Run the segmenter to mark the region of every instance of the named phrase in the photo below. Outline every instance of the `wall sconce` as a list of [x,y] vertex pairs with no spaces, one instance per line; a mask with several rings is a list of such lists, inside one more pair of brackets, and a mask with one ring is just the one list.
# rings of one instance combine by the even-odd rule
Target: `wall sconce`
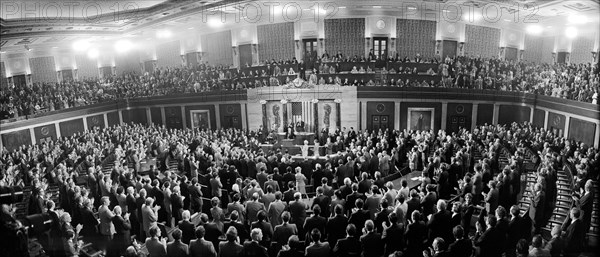
[[257,54],[258,52],[257,48],[257,44],[252,44],[253,54]]
[[597,57],[598,52],[592,51],[591,54],[592,52],[592,57],[593,61],[595,61]]
[[371,38],[370,37],[366,37],[365,39],[367,47],[368,48],[370,48],[371,44]]
[[232,46],[233,54],[236,55],[237,55],[237,46]]
[[324,38],[320,38],[318,39],[319,43],[319,47],[322,48],[323,48],[324,40]]
[[300,49],[300,40],[295,40],[296,49],[298,49],[296,50]]

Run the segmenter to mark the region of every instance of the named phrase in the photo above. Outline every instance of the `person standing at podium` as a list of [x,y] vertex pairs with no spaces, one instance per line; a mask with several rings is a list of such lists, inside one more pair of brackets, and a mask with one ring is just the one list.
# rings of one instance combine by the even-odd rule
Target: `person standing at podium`
[[296,122],[296,131],[299,132],[305,132],[305,122],[300,119]]
[[292,123],[290,123],[287,127],[285,133],[286,131],[286,139],[291,139],[295,138],[294,129],[294,127]]

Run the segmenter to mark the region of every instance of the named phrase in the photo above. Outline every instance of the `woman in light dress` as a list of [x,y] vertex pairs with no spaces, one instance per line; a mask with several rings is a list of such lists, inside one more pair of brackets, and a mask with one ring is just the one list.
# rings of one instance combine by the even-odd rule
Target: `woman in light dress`
[[306,140],[304,140],[304,144],[301,147],[301,151],[302,157],[306,158],[307,156],[308,158],[308,154],[309,148],[308,141]]
[[296,185],[298,192],[300,192],[302,194],[306,194],[306,179],[305,175],[301,173],[301,167],[297,167],[295,170],[296,172],[295,177],[296,181]]

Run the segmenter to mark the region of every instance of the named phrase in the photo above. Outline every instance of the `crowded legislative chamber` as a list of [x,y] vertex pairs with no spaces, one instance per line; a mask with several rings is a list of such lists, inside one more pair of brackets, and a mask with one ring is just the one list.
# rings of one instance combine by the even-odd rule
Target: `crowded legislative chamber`
[[289,257],[429,257],[598,256],[598,197],[600,126],[599,86],[600,4],[598,0],[410,0],[351,0],[311,1],[222,0],[50,1],[17,0],[1,2],[0,155],[0,256],[5,257],[105,257]]

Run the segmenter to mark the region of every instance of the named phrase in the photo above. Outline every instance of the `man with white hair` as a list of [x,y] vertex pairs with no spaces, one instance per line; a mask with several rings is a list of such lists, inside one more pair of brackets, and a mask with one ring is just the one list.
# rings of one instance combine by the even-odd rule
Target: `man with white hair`
[[246,202],[245,206],[247,218],[247,224],[249,225],[256,221],[257,219],[258,212],[262,210],[265,210],[265,207],[263,203],[259,201],[259,193],[255,192],[251,195],[251,197],[250,201]]
[[428,238],[431,243],[435,238],[440,237],[444,239],[449,242],[453,240],[452,232],[451,213],[447,209],[447,205],[445,200],[439,199],[436,205],[437,212],[432,215],[427,224],[428,230]]
[[261,240],[262,242],[262,237],[263,237],[261,229],[257,228],[256,228],[252,230],[250,234],[251,240],[244,243],[242,253],[241,251],[242,256],[265,257],[269,256],[268,255],[267,248],[264,247],[260,245]]

